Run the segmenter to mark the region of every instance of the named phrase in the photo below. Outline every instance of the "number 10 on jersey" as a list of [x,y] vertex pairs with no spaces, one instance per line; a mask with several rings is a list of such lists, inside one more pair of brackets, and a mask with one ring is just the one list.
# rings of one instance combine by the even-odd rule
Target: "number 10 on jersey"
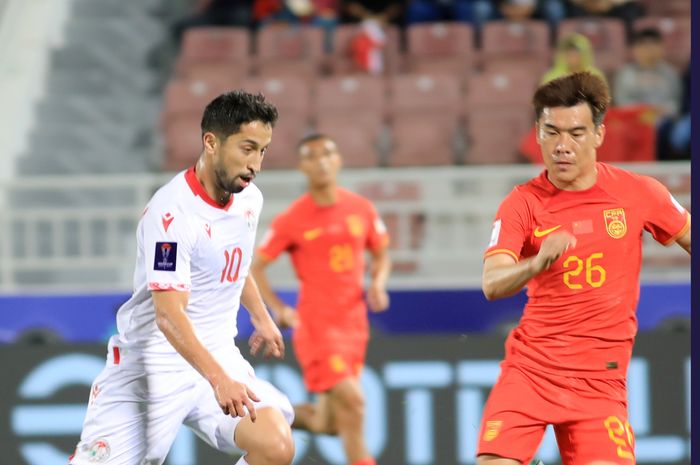
[[220,283],[227,281],[232,283],[238,280],[240,268],[242,260],[242,249],[236,246],[232,251],[224,250],[225,260],[225,265],[221,273]]

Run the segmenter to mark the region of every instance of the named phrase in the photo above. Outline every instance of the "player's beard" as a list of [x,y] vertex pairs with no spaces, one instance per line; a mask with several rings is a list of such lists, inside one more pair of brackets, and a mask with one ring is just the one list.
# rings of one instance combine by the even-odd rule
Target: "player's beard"
[[228,176],[225,170],[221,168],[216,168],[215,171],[216,183],[219,188],[226,192],[234,194],[241,192],[244,188],[238,181],[240,178],[240,174],[232,177]]

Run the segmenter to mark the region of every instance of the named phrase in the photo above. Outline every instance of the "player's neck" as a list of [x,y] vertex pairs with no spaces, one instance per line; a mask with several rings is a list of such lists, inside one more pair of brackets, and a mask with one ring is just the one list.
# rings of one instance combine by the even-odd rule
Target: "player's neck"
[[582,191],[590,189],[596,184],[597,181],[598,171],[596,167],[588,173],[582,174],[569,182],[562,182],[548,175],[549,181],[557,188],[561,190],[572,191]]
[[220,189],[216,184],[213,174],[206,169],[206,162],[201,156],[195,166],[195,175],[209,197],[220,205],[223,206],[227,205],[230,200],[231,194]]
[[308,192],[313,200],[317,205],[324,206],[335,204],[337,200],[337,187],[335,184],[333,184],[320,187],[309,186]]

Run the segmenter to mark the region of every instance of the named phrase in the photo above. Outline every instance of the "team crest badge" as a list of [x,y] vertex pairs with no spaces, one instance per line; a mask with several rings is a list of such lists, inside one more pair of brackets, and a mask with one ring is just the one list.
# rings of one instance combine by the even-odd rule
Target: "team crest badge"
[[363,234],[364,230],[364,226],[362,220],[359,216],[355,215],[350,215],[346,217],[346,221],[349,231],[352,236],[359,237]]
[[82,446],[82,452],[80,456],[85,458],[89,463],[104,463],[109,457],[111,452],[109,443],[105,438],[99,438],[86,445]]
[[627,227],[624,209],[622,208],[618,208],[614,209],[606,210],[603,212],[606,225],[606,230],[611,237],[617,239],[624,237],[627,231]]
[[483,435],[483,440],[488,442],[494,440],[498,435],[502,426],[503,422],[499,420],[492,420],[486,422],[486,426],[485,431]]
[[244,216],[245,216],[246,223],[250,231],[254,231],[256,227],[257,223],[257,219],[253,210],[248,208],[245,212]]

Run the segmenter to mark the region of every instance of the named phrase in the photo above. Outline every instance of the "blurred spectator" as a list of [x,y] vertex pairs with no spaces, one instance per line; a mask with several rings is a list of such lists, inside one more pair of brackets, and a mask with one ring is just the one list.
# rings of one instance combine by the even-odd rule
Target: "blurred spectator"
[[492,0],[409,0],[406,9],[405,19],[407,24],[423,23],[428,22],[457,21],[471,23],[477,27],[486,21],[494,18],[496,12]]
[[[627,33],[627,37],[631,39],[634,21],[643,15],[644,11],[638,0],[569,0],[569,13],[571,17],[592,16],[604,16],[616,18],[623,20]],[[654,0],[658,2],[664,0]]]
[[252,17],[253,0],[197,0],[194,10],[194,13],[190,16],[182,19],[174,24],[173,29],[174,36],[179,44],[184,33],[188,28],[206,26],[228,26],[249,27],[253,24]]
[[559,43],[555,54],[553,67],[543,75],[542,84],[552,80],[575,72],[588,71],[606,80],[604,73],[596,67],[592,47],[590,42],[585,36],[576,33],[561,39]]
[[258,24],[265,24],[271,22],[284,22],[294,24],[307,23],[324,27],[331,28],[337,24],[339,15],[339,4],[338,0],[253,0],[253,14],[254,18]]
[[308,24],[325,29],[325,51],[330,51],[332,43],[332,36],[339,19],[340,7],[339,0],[253,0],[253,15],[256,25],[263,26],[271,23]]
[[404,7],[404,2],[401,0],[351,0],[346,2],[342,2],[343,18],[345,22],[356,23],[362,22],[366,20],[375,20],[382,24],[392,24],[401,25],[403,21]]
[[653,110],[656,117],[657,139],[657,158],[667,158],[669,150],[669,136],[680,109],[682,93],[681,81],[676,70],[664,60],[664,52],[661,33],[655,28],[650,27],[641,29],[635,32],[632,41],[632,50],[633,62],[626,65],[618,72],[615,79],[613,96],[617,106],[647,105]]
[[562,0],[494,0],[498,7],[497,12],[496,19],[505,19],[513,21],[520,21],[530,19],[544,19],[554,28],[566,15],[566,10]]
[[633,62],[626,65],[618,71],[615,79],[613,96],[617,106],[643,104],[652,105],[661,117],[674,117],[678,115],[681,103],[682,91],[680,78],[675,68],[664,60],[664,52],[661,33],[655,28],[649,27],[635,32],[632,43],[632,50]]

